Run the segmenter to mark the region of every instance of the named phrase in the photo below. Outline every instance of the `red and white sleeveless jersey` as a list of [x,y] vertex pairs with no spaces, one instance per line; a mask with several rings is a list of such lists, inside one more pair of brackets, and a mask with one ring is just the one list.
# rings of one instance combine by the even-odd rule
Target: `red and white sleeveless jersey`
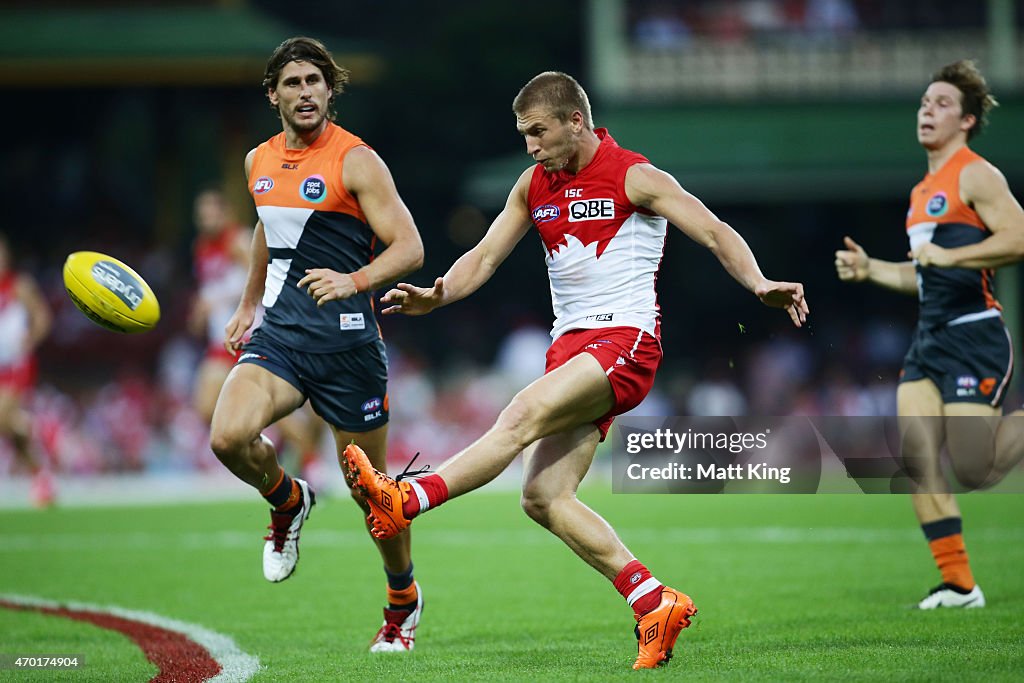
[[211,343],[219,345],[223,341],[225,327],[236,309],[247,280],[247,268],[234,259],[232,252],[233,246],[239,238],[240,227],[230,226],[215,237],[200,236],[194,243],[194,267],[199,286],[198,297],[208,305],[207,328],[208,339]]
[[18,299],[16,289],[17,277],[14,272],[8,272],[0,277],[0,341],[0,369],[8,366],[12,366],[24,360],[28,355],[23,351],[22,342],[28,337],[30,326],[28,311],[22,302]]
[[533,221],[545,245],[555,321],[551,333],[553,339],[570,330],[628,326],[635,327],[656,336],[659,313],[655,285],[664,250],[667,220],[633,204],[626,197],[624,182],[626,171],[635,164],[649,162],[644,156],[621,148],[603,127],[596,131],[601,142],[593,159],[575,175],[564,171],[549,173],[539,164],[535,167],[528,193],[528,204]]

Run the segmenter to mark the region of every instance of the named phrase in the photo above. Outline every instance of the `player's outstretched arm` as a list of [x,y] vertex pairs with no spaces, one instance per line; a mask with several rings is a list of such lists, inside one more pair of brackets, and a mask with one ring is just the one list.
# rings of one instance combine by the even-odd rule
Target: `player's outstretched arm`
[[985,269],[996,268],[1024,260],[1024,210],[1012,194],[1005,178],[997,168],[985,161],[976,161],[962,168],[960,179],[961,194],[966,203],[972,206],[992,234],[981,242],[956,248],[946,249],[929,242],[922,244],[910,254],[923,267]]
[[381,313],[386,314],[403,313],[409,315],[423,315],[435,309],[466,297],[485,284],[532,225],[527,202],[527,195],[533,171],[532,167],[522,174],[510,193],[504,208],[492,223],[482,240],[472,249],[459,258],[442,278],[437,278],[433,287],[423,288],[401,282],[382,298],[382,303],[389,305]]
[[787,310],[794,324],[799,328],[806,320],[809,310],[801,283],[772,281],[764,277],[751,250],[743,238],[727,224],[719,219],[698,199],[684,190],[671,175],[649,164],[636,164],[627,171],[625,185],[627,196],[635,205],[645,207],[664,217],[692,239],[712,251],[730,275],[767,305]]
[[438,277],[435,281],[434,286],[429,288],[418,287],[407,283],[399,283],[382,297],[381,302],[390,305],[382,310],[383,314],[388,315],[396,313],[401,313],[412,316],[425,315],[443,304],[444,294],[444,277]]
[[838,277],[844,281],[859,282],[868,281],[883,287],[915,296],[918,292],[918,288],[914,266],[912,262],[891,262],[869,257],[864,249],[847,235],[844,239],[845,249],[835,251],[835,264]]

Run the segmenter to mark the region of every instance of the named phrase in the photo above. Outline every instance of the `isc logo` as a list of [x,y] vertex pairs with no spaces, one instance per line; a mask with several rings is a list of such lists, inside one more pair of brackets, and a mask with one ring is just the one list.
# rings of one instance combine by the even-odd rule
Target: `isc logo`
[[601,199],[590,199],[574,201],[569,204],[569,222],[575,222],[593,220],[604,220],[614,218],[614,201],[608,197]]

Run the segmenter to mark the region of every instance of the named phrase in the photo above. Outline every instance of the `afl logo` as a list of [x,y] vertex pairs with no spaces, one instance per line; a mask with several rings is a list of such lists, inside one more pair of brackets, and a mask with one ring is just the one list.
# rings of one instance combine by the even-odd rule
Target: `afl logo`
[[305,178],[300,185],[300,195],[306,200],[313,203],[320,203],[326,198],[327,192],[326,181],[321,175],[315,175]]
[[382,406],[382,399],[378,397],[375,397],[368,400],[362,404],[361,408],[363,413],[369,413],[373,411],[379,410]]
[[947,212],[948,206],[947,195],[943,192],[938,192],[929,199],[926,208],[926,212],[929,216],[936,217],[941,217]]
[[541,206],[533,210],[532,217],[535,224],[545,223],[558,218],[560,215],[560,210],[557,206],[548,204]]
[[273,188],[274,182],[272,178],[264,176],[258,178],[253,185],[253,190],[254,194],[264,194]]

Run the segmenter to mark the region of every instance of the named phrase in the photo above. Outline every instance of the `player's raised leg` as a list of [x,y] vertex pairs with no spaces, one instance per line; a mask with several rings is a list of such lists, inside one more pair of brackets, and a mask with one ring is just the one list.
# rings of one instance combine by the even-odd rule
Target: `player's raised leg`
[[900,383],[897,395],[902,441],[903,463],[921,491],[912,495],[912,502],[918,519],[943,581],[918,603],[919,609],[934,609],[940,607],[984,606],[984,597],[973,578],[962,534],[962,519],[958,505],[942,473],[939,456],[941,444],[946,435],[942,417],[947,409],[935,384],[930,379]]
[[435,473],[412,482],[398,481],[374,469],[358,447],[350,446],[344,452],[347,478],[364,493],[370,506],[374,536],[388,538],[408,527],[414,517],[453,498],[486,484],[507,468],[514,458],[537,439],[592,422],[611,410],[614,400],[608,379],[597,360],[589,354],[581,354],[522,389],[499,416],[494,426],[477,441],[442,464]]
[[[387,605],[384,609],[384,622],[371,641],[370,652],[407,652],[414,648],[416,631],[423,609],[423,601],[418,582],[414,579],[414,569],[411,557],[411,533],[407,530],[389,539],[379,539],[373,536],[369,519],[370,507],[356,486],[349,488],[353,498],[367,517],[368,530],[382,557],[387,583]],[[344,450],[353,443],[358,443],[372,467],[386,473],[386,454],[387,424],[371,431],[358,433],[334,428],[334,433],[338,448],[339,462],[345,471]]]
[[280,465],[273,443],[261,434],[268,425],[302,405],[306,398],[293,386],[262,367],[248,363],[241,363],[232,370],[222,389],[213,417],[211,428],[211,448],[221,462],[239,478],[258,490],[271,506],[270,534],[265,537],[263,564],[265,578],[276,583],[292,575],[299,557],[299,538],[302,527],[315,503],[315,494],[303,480],[290,477]]
[[679,634],[698,611],[689,596],[665,586],[651,575],[650,571],[629,552],[610,525],[598,514],[579,500],[576,495],[577,488],[589,469],[600,437],[599,428],[592,424],[586,425],[541,439],[533,453],[527,456],[524,471],[522,506],[528,516],[560,538],[582,559],[608,579],[633,609],[638,641],[638,653],[633,669],[651,668],[668,663]]

